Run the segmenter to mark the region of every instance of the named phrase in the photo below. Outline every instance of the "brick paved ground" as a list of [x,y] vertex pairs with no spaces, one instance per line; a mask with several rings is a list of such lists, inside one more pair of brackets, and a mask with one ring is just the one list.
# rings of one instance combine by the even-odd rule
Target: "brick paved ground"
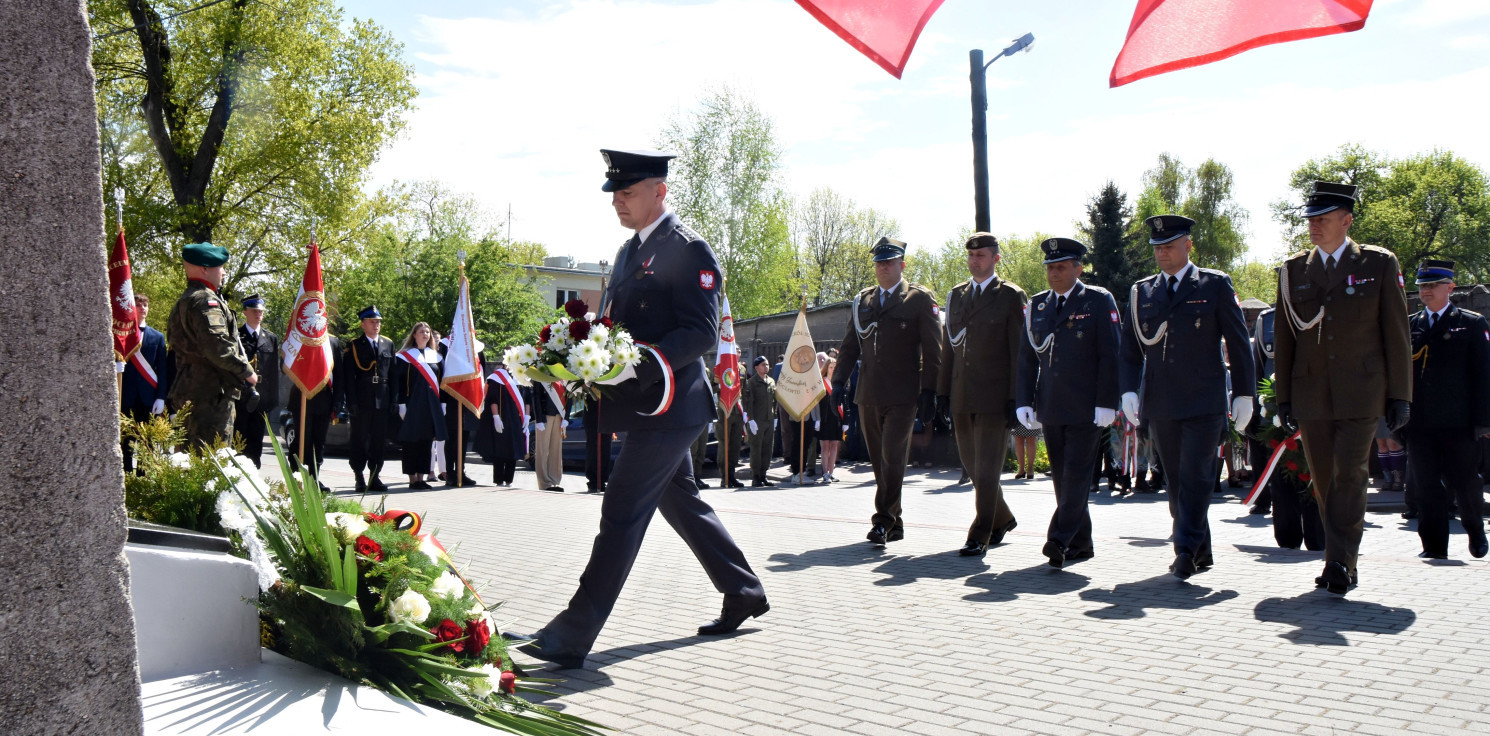
[[[1210,510],[1217,566],[1186,584],[1167,575],[1169,522],[1163,495],[1093,498],[1097,558],[1053,570],[1039,553],[1054,500],[1048,479],[1005,483],[1021,526],[983,559],[957,557],[972,507],[970,487],[952,485],[956,474],[912,470],[906,496],[907,538],[878,551],[863,541],[874,491],[867,464],[841,471],[835,486],[704,492],[764,580],[773,611],[726,638],[698,638],[693,629],[717,615],[720,600],[686,548],[660,518],[655,521],[623,595],[584,671],[559,671],[557,706],[634,734],[854,734],[1421,733],[1490,732],[1487,657],[1490,647],[1488,562],[1468,557],[1461,532],[1454,536],[1451,560],[1430,564],[1416,558],[1418,538],[1396,514],[1370,514],[1360,568],[1362,585],[1344,600],[1313,589],[1319,555],[1276,549],[1265,518],[1248,515],[1235,496],[1219,497]],[[421,511],[492,600],[507,600],[498,616],[520,632],[536,629],[565,604],[587,559],[601,498],[583,493],[583,477],[566,476],[566,494],[535,491],[532,473],[520,471],[515,489],[477,488],[392,493],[389,505]],[[333,486],[351,486],[345,462],[332,459],[326,473]],[[491,478],[486,466],[469,471],[480,481]]]

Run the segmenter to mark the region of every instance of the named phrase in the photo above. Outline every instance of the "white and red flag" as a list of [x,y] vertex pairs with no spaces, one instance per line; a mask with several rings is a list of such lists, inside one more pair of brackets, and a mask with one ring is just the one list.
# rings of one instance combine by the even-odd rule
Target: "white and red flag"
[[739,354],[734,334],[732,317],[727,295],[723,299],[722,314],[720,320],[718,348],[714,373],[718,382],[720,403],[728,412],[738,399],[742,388],[739,370]]
[[1125,43],[1116,60],[1110,75],[1110,87],[1117,87],[1143,78],[1218,61],[1261,46],[1359,30],[1365,25],[1374,0],[1138,0]]
[[797,0],[798,4],[832,32],[898,79],[902,74],[921,31],[944,0]]
[[318,245],[312,242],[300,289],[287,328],[282,348],[284,369],[307,400],[329,383],[333,364],[333,356],[328,334],[328,323]]
[[118,233],[108,264],[114,352],[116,361],[132,363],[152,386],[157,385],[157,378],[153,369],[138,351],[142,343],[142,336],[132,286],[132,275],[124,233],[121,227]]
[[444,391],[459,401],[477,416],[481,416],[485,404],[486,380],[481,368],[469,295],[469,282],[461,269],[459,294],[444,363],[444,375],[440,384]]

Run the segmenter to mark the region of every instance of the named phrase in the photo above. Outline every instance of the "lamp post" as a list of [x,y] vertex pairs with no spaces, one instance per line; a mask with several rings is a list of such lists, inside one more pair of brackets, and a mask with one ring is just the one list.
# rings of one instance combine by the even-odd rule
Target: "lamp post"
[[1000,58],[1029,50],[1034,42],[1033,33],[1026,33],[985,63],[982,49],[970,50],[970,70],[972,117],[972,135],[974,155],[975,216],[976,230],[986,232],[991,229],[987,146],[986,113],[987,109],[986,70],[992,63]]

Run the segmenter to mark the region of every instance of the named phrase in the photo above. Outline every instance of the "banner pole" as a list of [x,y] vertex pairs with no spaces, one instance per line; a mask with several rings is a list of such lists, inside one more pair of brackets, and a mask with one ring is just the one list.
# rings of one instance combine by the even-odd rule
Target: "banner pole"
[[798,459],[799,471],[797,480],[799,485],[805,485],[806,458],[805,457],[805,420],[807,415],[805,413],[799,423],[799,454]]
[[596,431],[597,475],[597,492],[604,492],[605,486],[605,466],[609,453],[603,440],[601,416],[601,398],[597,394],[596,401]]
[[298,450],[297,455],[302,468],[308,467],[305,461],[305,436],[307,404],[307,397],[302,389],[298,419],[299,428],[298,433]]
[[463,412],[464,406],[458,402],[455,407],[458,413],[457,418],[456,449],[456,486],[460,488],[463,484],[464,469],[463,468],[464,451],[463,430]]
[[720,452],[723,459],[720,464],[721,484],[722,489],[726,483],[726,475],[729,469],[728,461],[729,431],[729,409],[727,409],[722,423],[723,427],[723,433],[722,437],[718,438],[720,448]]

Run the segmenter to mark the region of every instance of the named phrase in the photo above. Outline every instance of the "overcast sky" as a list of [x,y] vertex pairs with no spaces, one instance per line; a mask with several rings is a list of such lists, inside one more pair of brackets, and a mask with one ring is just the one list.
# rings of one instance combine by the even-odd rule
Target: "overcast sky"
[[1233,167],[1238,201],[1252,214],[1247,229],[1253,257],[1270,258],[1282,243],[1267,204],[1286,195],[1290,170],[1349,141],[1398,157],[1444,147],[1486,168],[1490,162],[1490,0],[1378,0],[1363,31],[1265,47],[1220,62],[1108,89],[1108,75],[1131,19],[1134,0],[947,0],[925,28],[900,81],[851,48],[790,0],[504,2],[345,0],[349,15],[376,20],[404,43],[421,91],[406,129],[373,170],[375,186],[395,180],[435,179],[475,197],[500,220],[511,210],[513,236],[583,260],[609,259],[626,237],[599,188],[605,170],[597,149],[651,147],[668,120],[689,110],[710,89],[726,83],[751,96],[774,121],[784,157],[783,185],[799,197],[822,185],[896,217],[911,248],[934,247],[973,221],[968,49],[998,50],[1027,30],[1037,37],[1032,52],[1000,60],[988,70],[992,228],[997,234],[1070,233],[1087,200],[1110,178],[1135,199],[1141,174],[1166,150],[1192,167],[1211,156]]

